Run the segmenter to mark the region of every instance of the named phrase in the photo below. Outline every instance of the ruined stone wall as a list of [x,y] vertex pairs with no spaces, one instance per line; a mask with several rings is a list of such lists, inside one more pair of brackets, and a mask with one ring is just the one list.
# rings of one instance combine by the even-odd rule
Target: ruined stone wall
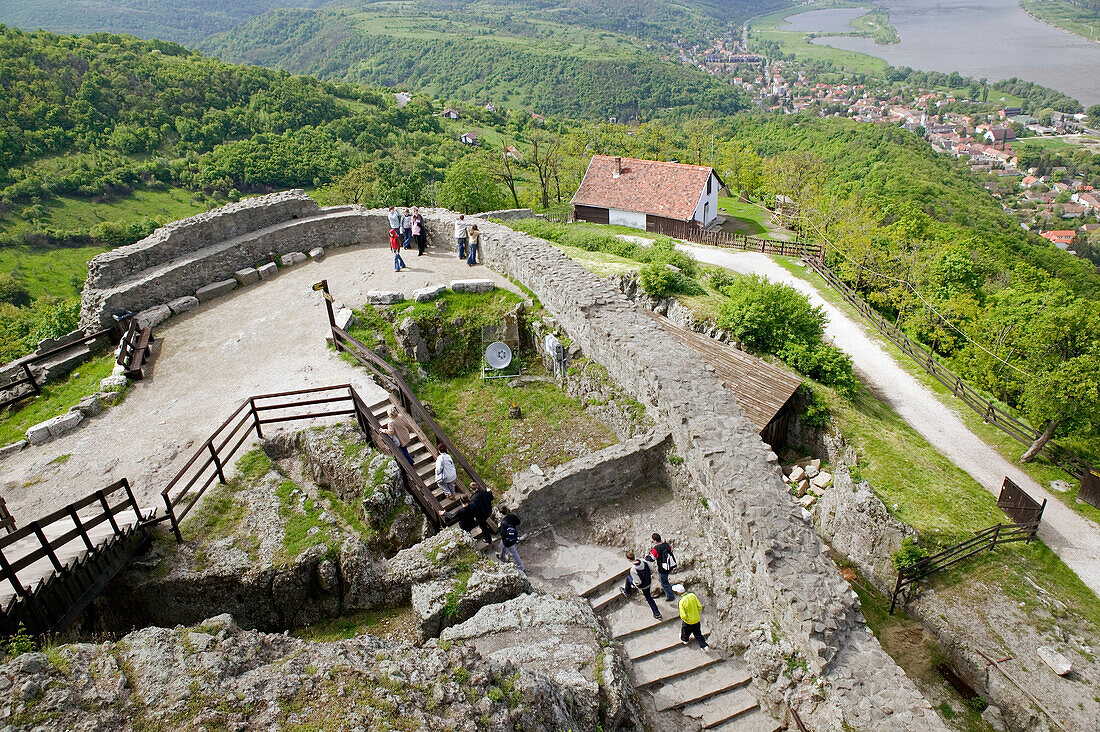
[[[717,607],[716,640],[731,647],[754,645],[746,656],[757,672],[814,721],[810,725],[819,730],[840,730],[845,723],[859,729],[894,730],[943,729],[938,717],[865,626],[857,598],[827,555],[827,550],[794,501],[756,431],[710,366],[704,364],[638,309],[609,281],[602,280],[543,241],[494,223],[480,222],[484,262],[528,286],[586,354],[603,365],[616,383],[642,401],[661,429],[668,430],[706,512],[707,539],[726,570],[707,579],[713,589],[738,599]],[[286,246],[285,251],[301,251],[303,235],[322,246],[375,241],[382,247],[388,226],[384,210],[341,209],[320,212],[302,229],[300,219],[241,236],[241,256],[221,255],[220,245],[210,245],[217,255],[198,268],[208,282],[252,261],[262,247]],[[142,301],[133,286],[116,300],[93,279],[84,293],[85,317],[106,317],[109,305],[125,302],[128,309],[147,307],[143,302],[165,302],[165,292],[192,288],[197,279],[167,274],[163,282],[149,277],[159,288],[157,295]],[[821,687],[776,685],[775,654],[753,653],[756,645],[778,648],[777,636],[804,658],[810,675],[821,677]],[[454,246],[452,231],[457,214],[440,210],[423,210],[431,244],[447,249]],[[264,245],[246,245],[254,235],[263,238]]]
[[503,499],[509,507],[519,512],[528,530],[545,524],[562,515],[580,514],[587,508],[602,505],[651,486],[655,480],[660,480],[670,439],[668,432],[661,431],[640,436],[581,457],[540,474],[527,470],[514,476],[512,486]]

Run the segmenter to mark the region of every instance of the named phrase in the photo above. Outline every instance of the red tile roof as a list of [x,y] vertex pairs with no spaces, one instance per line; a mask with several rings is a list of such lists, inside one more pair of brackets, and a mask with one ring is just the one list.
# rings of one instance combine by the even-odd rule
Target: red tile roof
[[621,174],[615,178],[616,157],[594,155],[589,165],[584,178],[572,201],[573,205],[579,205],[644,213],[682,221],[691,221],[712,171],[710,167],[628,158],[621,158]]

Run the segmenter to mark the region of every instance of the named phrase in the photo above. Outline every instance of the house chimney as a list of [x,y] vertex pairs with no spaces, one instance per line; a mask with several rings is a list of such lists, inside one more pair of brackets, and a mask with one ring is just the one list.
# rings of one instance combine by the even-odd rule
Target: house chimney
[[621,160],[622,160],[621,156],[615,156],[615,168],[613,174],[613,178],[616,179],[621,176],[622,170]]

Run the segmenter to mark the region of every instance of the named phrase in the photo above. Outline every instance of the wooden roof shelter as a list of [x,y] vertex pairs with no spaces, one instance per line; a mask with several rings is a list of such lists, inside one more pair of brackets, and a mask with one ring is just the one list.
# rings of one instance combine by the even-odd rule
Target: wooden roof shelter
[[646,312],[679,341],[697,353],[714,368],[715,372],[730,389],[751,422],[756,426],[765,442],[774,447],[784,442],[789,401],[803,381],[798,375],[700,333],[678,326],[665,317],[648,310]]

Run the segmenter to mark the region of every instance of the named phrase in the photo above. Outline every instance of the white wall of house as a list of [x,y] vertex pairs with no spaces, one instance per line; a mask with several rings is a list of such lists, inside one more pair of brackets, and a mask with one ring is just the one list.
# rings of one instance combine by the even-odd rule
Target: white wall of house
[[613,209],[609,209],[609,224],[626,226],[643,230],[643,232],[646,228],[646,215],[643,213]]
[[700,222],[703,226],[707,226],[717,217],[718,207],[718,193],[720,186],[718,178],[712,172],[709,184],[710,194],[705,186],[701,192],[700,197],[694,216],[695,221]]

